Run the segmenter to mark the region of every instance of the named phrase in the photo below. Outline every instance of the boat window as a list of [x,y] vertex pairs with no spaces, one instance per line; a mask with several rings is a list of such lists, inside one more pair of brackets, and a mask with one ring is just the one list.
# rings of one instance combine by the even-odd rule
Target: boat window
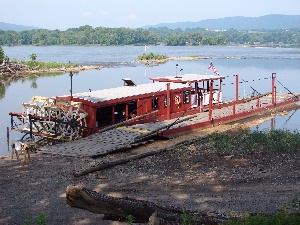
[[152,109],[158,109],[158,106],[159,98],[155,97],[152,99]]
[[185,91],[184,94],[184,102],[185,104],[190,103],[190,91]]
[[109,107],[97,108],[96,115],[96,127],[102,127],[113,124],[112,123],[112,106],[107,106]]
[[167,96],[165,94],[164,99],[164,108],[168,107],[167,106]]

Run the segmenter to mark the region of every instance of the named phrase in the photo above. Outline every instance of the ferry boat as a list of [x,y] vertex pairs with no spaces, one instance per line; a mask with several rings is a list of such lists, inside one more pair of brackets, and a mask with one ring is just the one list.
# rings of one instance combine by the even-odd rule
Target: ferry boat
[[[121,126],[125,127],[143,125],[143,128],[139,127],[145,133],[143,137],[158,135],[169,137],[203,127],[212,126],[225,122],[234,121],[276,108],[299,102],[299,96],[291,93],[276,93],[275,80],[277,75],[273,72],[272,77],[271,92],[260,95],[239,99],[238,94],[239,77],[235,75],[236,99],[229,102],[222,102],[222,83],[225,77],[217,75],[186,74],[151,78],[149,84],[136,84],[129,78],[123,78],[124,85],[120,87],[85,92],[49,98],[38,96],[34,96],[29,103],[22,103],[22,113],[11,112],[11,130],[18,131],[29,135],[31,140],[40,136],[38,144],[43,145],[58,141],[70,141],[94,134],[101,133],[110,129],[114,129]],[[151,129],[154,123],[156,128]]]

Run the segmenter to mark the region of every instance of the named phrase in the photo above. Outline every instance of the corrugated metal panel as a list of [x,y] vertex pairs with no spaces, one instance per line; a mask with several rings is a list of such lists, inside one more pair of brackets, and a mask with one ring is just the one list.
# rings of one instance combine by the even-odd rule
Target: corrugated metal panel
[[[117,99],[141,95],[146,94],[154,93],[167,90],[167,84],[165,83],[150,83],[148,84],[143,84],[135,86],[125,86],[114,88],[100,90],[88,92],[73,94],[73,97],[76,98],[82,99],[96,103],[98,102],[102,102]],[[190,87],[186,84],[176,83],[171,83],[170,85],[170,89],[172,90],[185,88],[189,88]],[[58,96],[61,97],[67,97],[65,96]]]

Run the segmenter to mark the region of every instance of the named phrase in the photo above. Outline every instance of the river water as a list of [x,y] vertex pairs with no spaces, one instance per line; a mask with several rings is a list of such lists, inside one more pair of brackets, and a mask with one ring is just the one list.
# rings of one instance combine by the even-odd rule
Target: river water
[[[223,88],[223,100],[233,100],[235,95],[235,79],[234,75],[238,74],[240,81],[246,81],[239,84],[239,94],[240,98],[252,95],[253,89],[260,93],[271,92],[271,73],[276,73],[277,84],[276,82],[277,91],[287,92],[287,89],[293,93],[300,93],[300,48],[257,48],[237,46],[212,46],[190,47],[151,46],[147,49],[147,53],[162,54],[172,57],[195,56],[209,57],[209,59],[192,61],[172,60],[164,64],[156,65],[148,65],[135,63],[135,59],[144,53],[144,46],[111,46],[107,47],[99,46],[49,46],[45,47],[37,46],[17,46],[15,47],[3,47],[5,54],[12,60],[29,60],[32,53],[36,53],[38,61],[48,61],[77,63],[81,65],[101,65],[105,67],[100,70],[81,71],[73,76],[73,93],[114,87],[123,85],[122,77],[130,77],[136,84],[149,83],[149,77],[154,77],[189,73],[212,74],[211,70],[207,71],[208,65],[212,62],[221,75],[226,77]],[[7,127],[10,127],[10,119],[9,112],[21,112],[23,103],[27,103],[35,95],[51,97],[59,95],[70,94],[70,81],[69,72],[55,76],[45,76],[12,82],[0,92],[0,155],[9,154],[7,143]],[[276,128],[295,130],[300,130],[300,110],[292,111],[287,116],[277,116],[274,123]],[[10,142],[21,137],[20,133],[10,131]],[[266,129],[270,127],[270,121],[260,125],[260,129]]]

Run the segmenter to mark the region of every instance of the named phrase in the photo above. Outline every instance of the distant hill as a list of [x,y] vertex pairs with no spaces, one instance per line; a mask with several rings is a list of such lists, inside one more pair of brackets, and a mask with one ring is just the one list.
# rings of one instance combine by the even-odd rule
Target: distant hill
[[167,27],[171,29],[175,29],[180,28],[184,30],[187,28],[203,28],[211,30],[226,30],[230,29],[243,30],[268,29],[272,30],[277,29],[285,29],[300,28],[300,15],[287,15],[274,14],[258,17],[241,17],[243,16],[221,18],[219,19],[209,19],[196,22],[189,22],[167,23],[162,23],[155,25],[148,25],[142,28],[147,29],[151,27],[154,28],[163,27]]
[[0,30],[4,30],[5,31],[9,30],[18,31],[30,30],[35,29],[39,29],[39,28],[31,26],[27,26],[12,24],[1,22],[0,23]]

